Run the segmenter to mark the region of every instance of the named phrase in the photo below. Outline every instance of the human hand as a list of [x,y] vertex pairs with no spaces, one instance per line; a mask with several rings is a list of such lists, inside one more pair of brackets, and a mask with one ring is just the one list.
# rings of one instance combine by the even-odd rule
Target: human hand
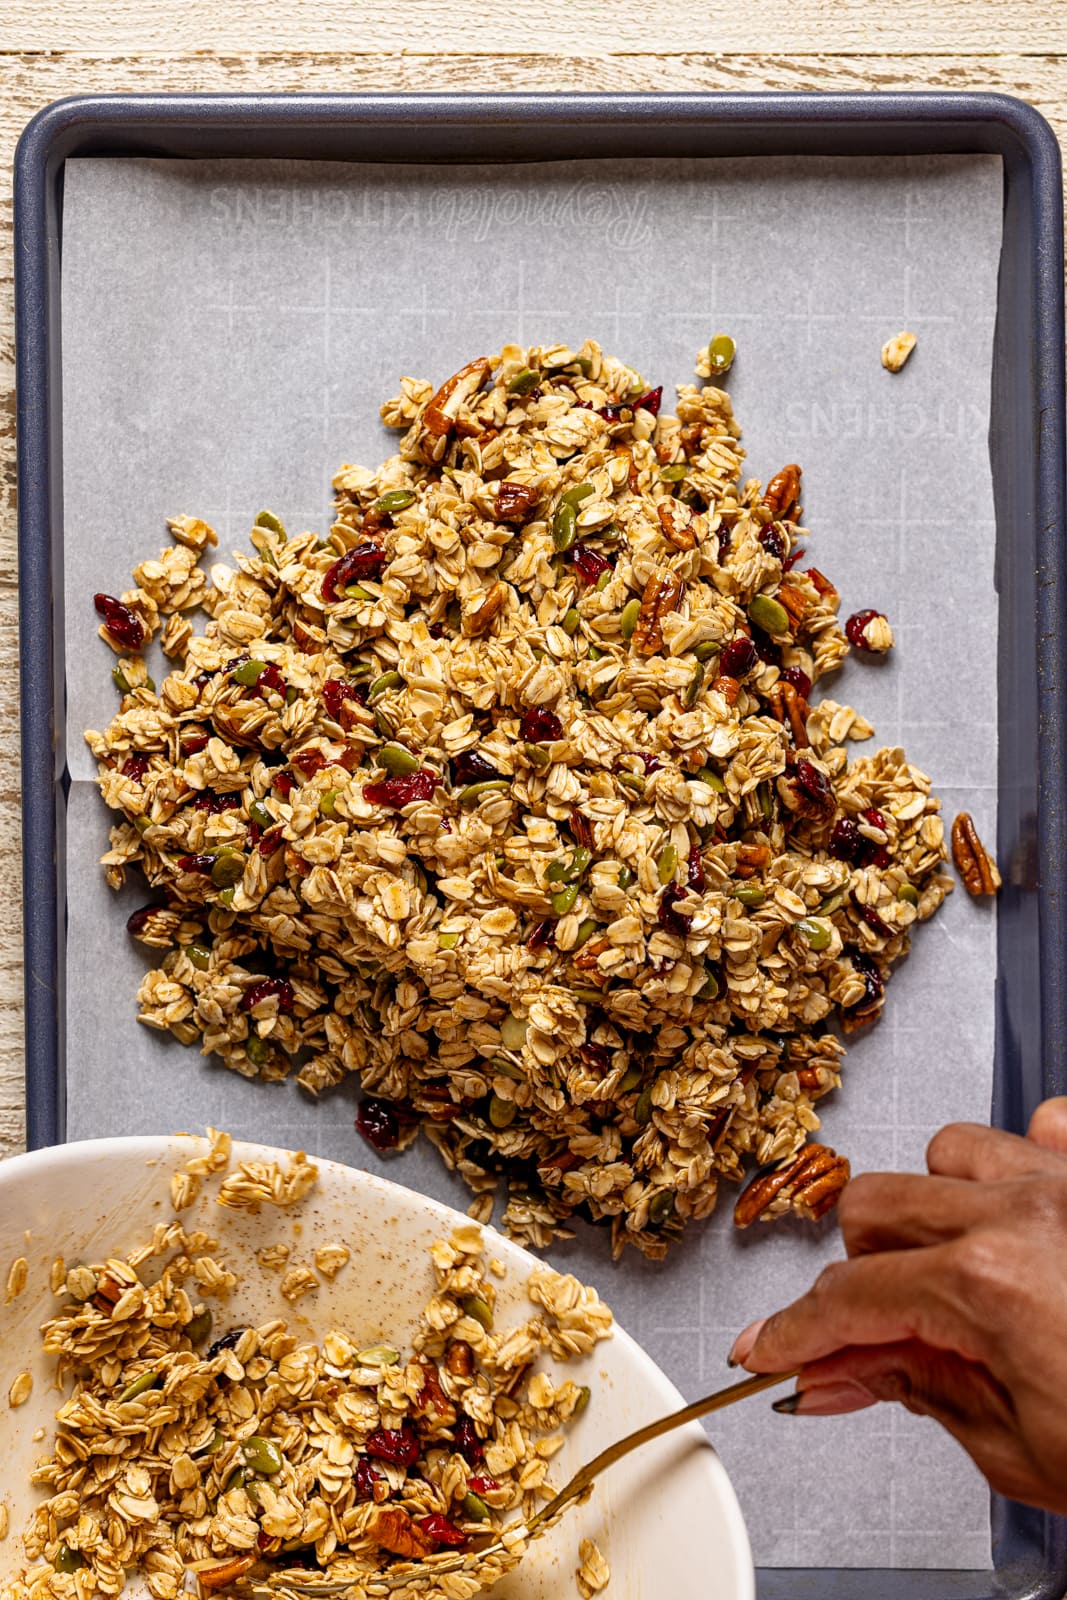
[[776,1408],[804,1415],[841,1414],[890,1399],[941,1422],[971,1456],[994,1489],[1013,1499],[1056,1512],[1067,1512],[1067,1097],[1045,1101],[1034,1113],[1026,1139],[974,1124],[952,1124],[935,1135],[926,1154],[930,1176],[882,1173],[859,1175],[844,1189],[839,1220],[849,1260],[828,1265],[808,1292],[786,1308],[742,1331],[730,1357],[754,1373],[801,1368],[796,1393]]

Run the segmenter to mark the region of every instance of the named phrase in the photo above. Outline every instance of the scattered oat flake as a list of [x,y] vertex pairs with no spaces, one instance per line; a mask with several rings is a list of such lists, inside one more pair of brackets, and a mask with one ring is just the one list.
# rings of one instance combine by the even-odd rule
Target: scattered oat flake
[[257,1263],[266,1270],[279,1270],[287,1265],[291,1252],[290,1246],[279,1241],[262,1247],[256,1253]]
[[331,1282],[351,1259],[351,1252],[345,1245],[338,1243],[330,1243],[316,1248],[314,1255],[315,1263],[319,1272]]
[[295,1204],[311,1190],[318,1178],[318,1167],[300,1150],[291,1157],[287,1173],[276,1162],[244,1162],[222,1182],[217,1202],[232,1209],[258,1210],[262,1204],[270,1204],[285,1208]]
[[19,1297],[25,1287],[27,1279],[28,1265],[26,1258],[20,1256],[12,1262],[7,1278],[5,1304],[9,1304]]
[[173,1173],[170,1180],[170,1189],[173,1208],[177,1212],[187,1209],[194,1204],[199,1195],[201,1186],[199,1177],[192,1174],[186,1169]]
[[889,371],[895,373],[901,370],[911,354],[917,342],[916,335],[907,331],[903,331],[890,338],[883,346],[881,352],[881,364]]
[[33,1386],[33,1378],[29,1371],[23,1370],[14,1379],[8,1391],[8,1403],[11,1408],[17,1408],[24,1404],[31,1394]]
[[306,1267],[295,1267],[285,1274],[281,1284],[281,1293],[286,1300],[293,1304],[305,1295],[318,1289],[320,1285],[315,1273],[310,1268]]
[[577,1586],[583,1600],[589,1600],[592,1595],[602,1591],[607,1587],[610,1580],[610,1567],[595,1542],[590,1539],[583,1539],[579,1547],[580,1565],[576,1572]]

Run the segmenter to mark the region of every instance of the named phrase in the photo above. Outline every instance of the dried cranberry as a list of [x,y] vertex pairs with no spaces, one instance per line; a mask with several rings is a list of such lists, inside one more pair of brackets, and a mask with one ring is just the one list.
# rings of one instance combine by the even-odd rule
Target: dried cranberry
[[358,1501],[374,1500],[374,1485],[380,1480],[380,1474],[375,1470],[367,1456],[361,1455],[353,1475],[353,1480],[356,1497]]
[[638,752],[644,768],[646,776],[650,775],[662,769],[662,763],[656,755],[642,752]]
[[593,836],[591,824],[576,807],[572,807],[569,815],[568,824],[573,837],[578,845],[591,850],[593,846]]
[[875,1008],[884,994],[884,984],[878,968],[872,958],[862,951],[852,951],[851,956],[853,967],[865,980],[865,993],[861,999],[848,1009],[861,1015]]
[[874,909],[867,905],[861,905],[857,903],[857,910],[862,920],[877,934],[882,937],[892,937],[892,931]]
[[688,887],[698,893],[703,893],[705,886],[705,876],[700,845],[694,844],[690,849],[687,872],[687,883]]
[[442,623],[438,622],[428,624],[427,630],[430,637],[435,640],[439,640],[445,637],[445,629]]
[[375,542],[366,542],[346,551],[328,570],[323,579],[321,590],[322,598],[329,603],[338,600],[338,591],[364,578],[377,579],[386,563],[387,557],[383,548]]
[[724,564],[726,557],[730,553],[732,537],[732,530],[727,527],[720,527],[717,536],[717,559],[720,566]]
[[762,528],[758,536],[761,544],[767,552],[780,562],[784,561],[786,554],[786,548],[785,539],[780,529],[772,523]]
[[808,760],[802,758],[797,761],[793,774],[794,781],[802,794],[819,812],[829,816],[833,812],[835,805],[834,793],[829,780],[823,772]]
[[367,1454],[395,1465],[409,1468],[417,1461],[420,1451],[419,1439],[414,1430],[407,1422],[399,1429],[379,1429],[368,1438],[365,1447]]
[[860,814],[864,821],[870,826],[887,833],[888,829],[885,817],[877,808],[872,807],[864,810]]
[[791,571],[802,558],[805,552],[801,546],[797,546],[782,563],[783,569],[783,573]]
[[322,693],[327,712],[333,721],[339,721],[342,704],[346,701],[353,701],[362,705],[367,703],[367,687],[344,680],[331,679],[324,684]]
[[662,385],[646,392],[634,402],[634,409],[644,409],[654,416],[658,415],[661,406],[663,390]]
[[288,799],[296,786],[295,781],[291,774],[285,771],[280,771],[275,774],[272,780],[272,786],[280,792],[284,798]]
[[801,698],[807,700],[811,694],[812,682],[810,678],[802,669],[794,667],[787,667],[780,670],[780,680],[790,684]]
[[254,847],[258,846],[261,840],[263,831],[260,824],[254,821],[249,824],[248,835],[250,844]]
[[395,1148],[399,1141],[400,1133],[399,1120],[393,1107],[386,1101],[371,1097],[365,1097],[359,1106],[355,1122],[356,1129],[375,1149],[382,1151]]
[[500,1488],[498,1481],[486,1474],[476,1474],[468,1480],[468,1485],[476,1494],[483,1495],[494,1492]]
[[520,731],[523,740],[532,743],[559,741],[562,735],[562,724],[555,713],[542,707],[530,707],[523,714]]
[[452,761],[452,780],[455,785],[462,786],[480,782],[500,779],[502,775],[489,761],[474,751],[462,751]]
[[129,607],[115,597],[102,593],[98,593],[93,596],[94,607],[103,620],[107,630],[119,644],[132,651],[139,651],[144,642],[146,630],[143,622]]
[[554,933],[555,923],[549,920],[545,920],[536,924],[529,935],[527,941],[528,948],[535,951],[554,947]]
[[610,1053],[607,1048],[592,1041],[588,1041],[580,1047],[579,1053],[583,1061],[588,1065],[600,1071],[605,1072],[610,1068],[611,1060]]
[[854,821],[843,816],[836,821],[829,840],[829,851],[835,858],[847,861],[856,866],[863,860],[865,840]]
[[150,920],[162,907],[157,904],[151,904],[134,911],[128,918],[126,924],[127,932],[134,936],[138,936],[145,928]]
[[433,1513],[418,1519],[418,1526],[425,1535],[439,1544],[462,1549],[468,1542],[468,1537],[442,1514]]
[[602,575],[613,570],[610,562],[587,545],[579,542],[573,545],[570,553],[576,568],[586,583],[594,586]]
[[722,649],[719,660],[719,674],[739,680],[756,668],[760,659],[756,647],[748,636],[742,634],[735,638]]
[[462,1415],[455,1427],[453,1437],[455,1450],[462,1456],[469,1466],[479,1465],[484,1459],[484,1445],[476,1430],[474,1422],[468,1415]]
[[237,1327],[230,1330],[214,1342],[206,1352],[205,1360],[212,1360],[225,1350],[234,1348],[247,1330],[245,1327]]
[[779,666],[781,661],[781,647],[774,643],[767,634],[757,627],[753,627],[751,639],[753,645],[760,660],[768,664]]
[[299,768],[307,779],[323,769],[327,764],[327,757],[322,750],[316,747],[309,747],[294,754],[291,759],[293,765]]
[[147,754],[135,753],[128,757],[121,768],[121,774],[141,784],[151,760]]
[[211,814],[219,814],[223,811],[237,807],[241,804],[240,796],[236,794],[219,794],[209,789],[201,792],[193,803],[195,809],[206,811]]
[[284,842],[282,827],[280,825],[275,828],[267,831],[258,842],[258,853],[265,858],[271,857]]
[[266,663],[257,680],[256,688],[261,694],[268,690],[272,691],[284,697],[287,685],[279,669],[275,663]]
[[394,776],[379,782],[365,785],[363,789],[364,799],[370,804],[398,810],[415,800],[430,800],[440,779],[439,774],[429,769],[424,768],[408,776]]
[[198,753],[207,747],[210,735],[198,728],[193,728],[183,732],[181,739],[181,748],[183,755],[189,756]]
[[845,624],[845,630],[848,640],[853,646],[861,651],[870,652],[870,647],[864,636],[864,631],[871,621],[885,615],[873,609],[866,609],[850,615]]
[[209,854],[188,854],[179,858],[177,865],[182,872],[210,876],[215,863],[215,857]]
[[689,931],[690,916],[676,910],[676,903],[685,897],[686,891],[674,883],[668,883],[662,892],[657,913],[657,920],[666,931],[682,938],[686,937]]
[[278,1009],[279,1013],[287,1013],[292,1011],[295,1001],[295,995],[291,984],[286,980],[273,977],[263,977],[245,991],[240,1002],[240,1009],[245,1012],[250,1012],[265,999],[277,997]]

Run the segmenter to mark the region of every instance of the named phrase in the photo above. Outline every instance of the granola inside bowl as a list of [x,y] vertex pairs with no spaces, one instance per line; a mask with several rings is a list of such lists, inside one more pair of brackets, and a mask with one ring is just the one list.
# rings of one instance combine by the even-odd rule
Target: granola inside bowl
[[747,1539],[726,1474],[699,1427],[658,1442],[613,1470],[590,1498],[523,1552],[520,1538],[473,1580],[460,1567],[488,1528],[515,1526],[604,1445],[679,1404],[677,1392],[612,1320],[595,1295],[459,1213],[355,1170],[262,1147],[184,1136],[79,1143],[14,1159],[0,1167],[0,1251],[8,1290],[0,1309],[0,1444],[5,1456],[0,1537],[0,1591],[6,1600],[74,1600],[123,1592],[170,1600],[190,1588],[206,1596],[268,1589],[301,1596],[334,1579],[353,1583],[352,1597],[435,1594],[464,1600],[502,1572],[492,1592],[516,1600],[599,1592],[612,1569],[639,1592],[653,1593],[666,1572],[676,1592],[749,1600],[755,1591]]

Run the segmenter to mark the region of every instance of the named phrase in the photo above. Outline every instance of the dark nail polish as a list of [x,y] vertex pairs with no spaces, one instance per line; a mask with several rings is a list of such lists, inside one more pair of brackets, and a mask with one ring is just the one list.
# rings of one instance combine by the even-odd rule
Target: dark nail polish
[[733,1355],[728,1355],[726,1362],[728,1368],[733,1369],[737,1368],[740,1363],[731,1356]]
[[772,1409],[779,1414],[795,1414],[802,1396],[799,1392],[795,1392],[772,1403]]

